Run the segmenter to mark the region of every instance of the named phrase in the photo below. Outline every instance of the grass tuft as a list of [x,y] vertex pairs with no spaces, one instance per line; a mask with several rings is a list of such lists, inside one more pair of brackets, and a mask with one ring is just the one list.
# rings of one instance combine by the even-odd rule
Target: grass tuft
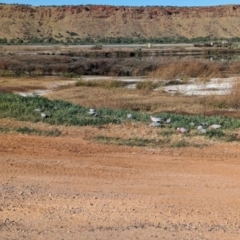
[[75,84],[76,87],[84,86],[87,87],[99,87],[107,89],[114,88],[121,88],[125,86],[125,83],[121,81],[115,80],[87,80],[87,81],[80,79]]
[[226,93],[226,94],[222,96],[205,96],[203,104],[205,105],[212,106],[216,108],[225,109],[230,109],[228,108],[236,109],[240,109],[240,78],[237,78],[233,84],[231,90],[227,92]]
[[19,127],[13,130],[17,131],[16,132],[24,134],[36,135],[43,136],[60,136],[61,134],[61,133],[58,129],[52,130],[40,130],[32,128],[24,127]]
[[183,140],[176,141],[171,144],[170,147],[175,148],[177,148],[186,147],[190,145],[186,140],[182,139]]
[[24,126],[26,127],[9,128],[4,127],[0,127],[0,132],[3,133],[15,132],[23,134],[35,135],[42,136],[60,136],[62,132],[57,129],[51,130],[42,130],[31,128]]
[[210,138],[221,138],[225,136],[225,133],[220,129],[210,129],[212,130],[207,130],[206,132],[206,136],[208,136]]
[[140,81],[142,82],[138,82],[136,85],[136,89],[141,90],[153,90],[161,86],[160,82],[150,81]]
[[239,67],[239,63],[236,62],[232,63],[227,63],[213,62],[209,63],[209,61],[205,61],[194,60],[190,61],[178,61],[164,62],[160,65],[158,66],[156,70],[155,70],[148,74],[151,78],[164,79],[166,80],[177,79],[200,78],[207,79],[205,78],[216,77],[224,77],[229,76],[229,73],[239,74],[240,72]]
[[140,138],[138,137],[134,138],[130,138],[124,139],[126,138],[113,137],[109,137],[100,135],[100,136],[95,137],[95,140],[103,143],[121,145],[131,146],[146,147],[144,146],[153,147],[163,147],[169,144],[169,139],[153,138],[150,139],[146,138]]

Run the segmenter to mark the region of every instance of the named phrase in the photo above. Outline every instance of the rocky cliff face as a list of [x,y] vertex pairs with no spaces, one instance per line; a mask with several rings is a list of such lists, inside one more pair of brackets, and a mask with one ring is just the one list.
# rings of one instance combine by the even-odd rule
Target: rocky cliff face
[[183,36],[188,38],[209,36],[230,38],[231,37],[240,36],[240,5],[231,5],[212,7],[126,7],[104,6],[77,6],[43,7],[36,7],[16,5],[0,5],[0,38],[8,38],[6,39],[16,38],[27,39],[35,37],[40,38],[52,37],[59,40],[65,40],[67,37],[72,38],[81,38],[90,37],[94,38],[103,37],[142,37],[146,38],[153,37],[174,37]]

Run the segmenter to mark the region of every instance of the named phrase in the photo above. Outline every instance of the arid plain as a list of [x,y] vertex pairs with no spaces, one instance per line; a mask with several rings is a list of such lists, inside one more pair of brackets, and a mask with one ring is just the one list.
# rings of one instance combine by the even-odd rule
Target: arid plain
[[[39,121],[21,120],[15,117],[7,116],[2,113],[0,123],[0,235],[0,239],[136,239],[238,239],[240,232],[240,180],[240,142],[240,129],[236,128],[229,133],[226,129],[227,142],[225,138],[211,138],[193,133],[185,135],[163,127],[150,127],[149,123],[127,119],[119,124],[111,123],[92,126],[71,126],[67,124],[50,124],[43,119]],[[152,90],[152,78],[157,76],[153,74],[146,79],[147,84],[134,90],[109,84],[109,80],[101,82],[102,86],[84,83],[84,77],[70,78],[56,76],[46,77],[27,76],[21,77],[0,77],[0,91],[5,93],[32,92],[39,90],[45,91],[45,96],[52,101],[60,99],[86,107],[99,109],[105,107],[113,109],[122,109],[158,115],[162,112],[182,114],[191,116],[199,114],[207,116],[218,115],[239,119],[239,111],[233,103],[238,104],[239,100],[233,91],[221,96],[186,96],[180,93],[170,94],[160,88]],[[185,84],[190,82],[190,77],[181,79]],[[235,72],[236,82],[236,94],[239,79]],[[210,77],[201,77],[200,81],[205,82]],[[128,139],[135,140],[129,144]],[[2,102],[1,109],[5,109]],[[144,144],[140,139],[145,139]]]
[[[240,4],[210,7],[186,7],[156,6],[150,7],[82,6],[35,6],[16,4],[1,4],[0,59],[0,240],[30,240],[121,239],[212,240],[238,240],[240,235],[240,95],[239,26]],[[150,127],[150,115],[164,119],[158,127]],[[181,133],[176,131],[177,126],[188,128],[189,132]],[[208,129],[209,124],[220,124],[221,129]],[[95,108],[98,114],[93,116],[88,113],[89,108]],[[202,132],[198,131],[199,124],[207,128]],[[175,45],[158,43],[180,43]]]

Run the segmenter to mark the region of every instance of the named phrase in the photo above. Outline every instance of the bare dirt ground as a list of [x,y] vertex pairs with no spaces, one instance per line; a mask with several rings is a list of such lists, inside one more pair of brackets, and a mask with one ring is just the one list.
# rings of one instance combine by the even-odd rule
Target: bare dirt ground
[[[60,127],[63,135],[56,137],[35,136],[13,133],[0,133],[0,239],[49,239],[187,239],[239,239],[240,229],[240,163],[240,143],[229,143],[213,142],[207,146],[200,148],[187,147],[183,148],[148,148],[132,147],[101,144],[87,139],[87,136],[102,130],[95,127]],[[23,124],[13,120],[1,119],[1,126],[14,126]],[[114,134],[116,127],[106,129],[109,134]],[[41,128],[41,123],[33,123]]]

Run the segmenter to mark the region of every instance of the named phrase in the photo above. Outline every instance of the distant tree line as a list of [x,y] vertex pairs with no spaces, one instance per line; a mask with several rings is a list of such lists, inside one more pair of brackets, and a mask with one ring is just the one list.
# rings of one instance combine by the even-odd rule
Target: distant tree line
[[[98,4],[87,4],[65,5],[41,5],[35,6],[30,4],[14,3],[0,3],[0,5],[15,5],[20,6],[35,7],[39,8],[44,7],[59,7],[88,7],[95,6],[108,7],[125,8],[162,8],[199,8],[205,8],[201,6],[183,6],[165,5],[150,5],[140,6],[122,5],[116,5]],[[218,6],[223,6],[221,5],[215,5]]]
[[[189,38],[180,36],[178,37],[154,37],[146,38],[140,37],[136,38],[126,37],[105,37],[91,38],[93,37],[79,38],[80,37],[72,38],[68,37],[64,40],[62,39],[60,40],[53,37],[41,38],[36,37],[27,39],[13,38],[15,39],[0,38],[0,45],[32,45],[30,44],[39,45],[58,44],[73,45],[77,45],[100,44],[141,44],[150,43],[154,44],[179,43],[204,43],[214,41],[223,41],[236,42],[240,42],[240,37],[236,37],[225,39],[227,38],[214,38],[210,36],[203,37]],[[75,34],[70,34],[71,36],[74,35],[75,37]]]
[[28,4],[12,3],[0,3],[0,5],[12,5],[23,6],[32,7],[32,5]]

